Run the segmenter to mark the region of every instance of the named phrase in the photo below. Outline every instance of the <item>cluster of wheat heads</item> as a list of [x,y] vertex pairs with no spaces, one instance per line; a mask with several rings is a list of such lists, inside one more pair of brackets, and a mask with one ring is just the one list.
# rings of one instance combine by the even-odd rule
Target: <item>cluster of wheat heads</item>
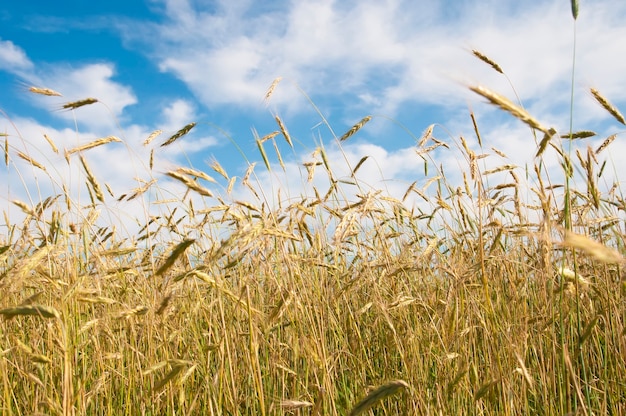
[[[481,86],[471,89],[538,132],[537,157],[527,168],[513,165],[501,149],[484,146],[477,123],[472,133],[480,146],[472,148],[466,137],[439,139],[434,124],[416,138],[415,161],[424,164],[425,177],[408,185],[400,197],[372,188],[358,178],[369,161],[366,155],[344,172],[321,144],[303,164],[303,181],[311,184],[312,193],[271,199],[257,180],[253,163],[241,177],[229,174],[216,159],[207,170],[184,166],[171,168],[163,175],[186,190],[174,199],[152,170],[154,157],[191,132],[197,124],[189,122],[150,152],[146,177],[122,195],[115,195],[89,165],[89,151],[123,142],[122,135],[97,139],[64,151],[66,160],[79,162],[89,202],[78,204],[64,183],[37,202],[11,201],[22,215],[4,213],[6,232],[0,242],[0,315],[0,413],[5,414],[372,414],[507,414],[624,413],[626,351],[623,212],[626,207],[619,185],[603,186],[608,150],[618,135],[611,135],[594,147],[582,146],[571,155],[562,143],[585,143],[591,132],[557,132],[502,95]],[[275,115],[276,131],[254,137],[264,169],[286,169],[281,148],[295,145],[283,119]],[[121,235],[101,212],[140,200],[164,210],[137,219],[138,229],[131,235]],[[20,146],[19,136],[4,134],[4,163],[11,168],[17,158],[47,176],[54,169]],[[436,160],[436,152],[455,152],[466,164],[462,183],[454,183]],[[550,176],[541,160],[550,151],[561,160],[562,177]],[[349,142],[372,118],[367,115],[336,139],[339,148]],[[565,204],[564,179],[577,172],[585,177],[583,186],[572,186]],[[591,94],[618,120],[619,109],[595,89]],[[99,102],[91,98],[66,104],[71,112]],[[502,67],[481,52],[474,54],[502,74]],[[148,147],[162,132],[157,129],[143,143]],[[485,169],[483,160],[502,160],[498,166]],[[31,92],[54,96],[52,89],[34,88]],[[237,187],[245,188],[250,198],[238,198]],[[44,137],[59,154],[54,138]],[[276,81],[265,96],[270,100]]]

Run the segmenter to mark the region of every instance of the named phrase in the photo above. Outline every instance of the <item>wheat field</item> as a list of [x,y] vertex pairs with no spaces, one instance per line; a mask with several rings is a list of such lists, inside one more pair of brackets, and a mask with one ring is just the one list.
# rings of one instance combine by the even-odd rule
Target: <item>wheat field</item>
[[[478,155],[463,137],[440,140],[433,125],[415,140],[415,161],[429,167],[428,179],[410,184],[402,199],[366,187],[356,177],[366,158],[350,168],[351,176],[340,177],[321,146],[303,166],[309,183],[321,175],[327,187],[296,198],[268,197],[254,180],[254,164],[241,177],[229,175],[216,160],[205,170],[183,166],[171,169],[164,175],[188,190],[172,210],[136,220],[139,226],[133,235],[123,235],[97,211],[116,202],[139,200],[160,189],[157,177],[123,195],[112,195],[97,177],[85,156],[93,149],[125,141],[114,134],[64,151],[66,162],[79,163],[90,203],[77,204],[63,183],[58,194],[44,195],[35,203],[12,200],[21,216],[4,214],[5,234],[0,237],[0,412],[4,415],[275,415],[438,415],[461,414],[504,415],[626,414],[626,279],[624,275],[624,199],[618,182],[604,190],[605,158],[618,134],[609,135],[596,149],[584,144],[591,131],[563,132],[542,124],[517,103],[478,84],[468,88],[528,126],[537,157],[525,168],[505,163],[494,169],[485,169],[481,161],[487,157],[505,159],[499,149],[484,147],[477,123],[472,133],[481,147]],[[294,146],[285,122],[276,115],[276,131],[254,139],[263,164],[255,169],[284,169],[277,141]],[[436,152],[458,152],[457,159],[467,162],[462,186],[451,183],[436,162]],[[6,167],[17,157],[46,175],[53,169],[20,149],[14,136],[2,136]],[[166,138],[153,150],[162,152],[197,126],[192,122]],[[596,89],[590,93],[619,123],[625,123],[618,108]],[[366,127],[372,116],[366,116],[336,140],[339,146]],[[550,176],[542,160],[549,154],[561,161],[561,177]],[[250,200],[229,200],[234,184],[248,189]],[[70,112],[99,102],[95,97],[65,104]],[[479,51],[475,56],[502,74],[500,66]],[[56,96],[55,90],[33,86],[31,93]],[[264,99],[269,100],[280,79],[273,82]],[[584,185],[575,187],[575,171],[584,178]],[[145,142],[147,146],[163,132],[155,131]],[[220,194],[210,184],[227,183]],[[152,169],[152,152],[145,168]],[[409,205],[419,199],[420,209]]]

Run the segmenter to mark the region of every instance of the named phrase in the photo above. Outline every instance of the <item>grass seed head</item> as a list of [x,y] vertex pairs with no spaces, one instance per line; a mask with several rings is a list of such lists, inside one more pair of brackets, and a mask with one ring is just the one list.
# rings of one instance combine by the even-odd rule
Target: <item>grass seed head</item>
[[181,137],[187,134],[196,126],[196,122],[191,122],[179,130],[167,140],[163,143],[162,142],[161,147],[164,147],[169,145]]
[[514,104],[508,99],[482,86],[469,86],[470,90],[484,97],[491,103],[499,107],[525,123],[535,129],[548,133],[550,129],[544,126],[527,112],[526,110]]
[[162,130],[155,130],[147,137],[143,144],[145,146],[151,143],[153,139],[160,135],[162,132]]
[[597,155],[605,149],[614,141],[617,136],[617,134],[612,134],[604,140],[602,144],[595,150],[595,154]]
[[98,102],[98,100],[94,98],[87,98],[80,100],[76,101],[67,103],[62,105],[62,109],[72,110],[85,106],[93,104]]
[[373,390],[365,397],[354,406],[348,416],[357,416],[363,414],[383,400],[409,387],[409,385],[404,381],[400,380],[397,380],[384,384]]
[[282,79],[282,77],[279,77],[275,78],[265,94],[264,101],[267,105],[276,88]]
[[593,96],[600,105],[608,112],[618,121],[622,124],[626,125],[626,121],[624,117],[618,109],[614,106],[602,95],[601,95],[599,91],[593,88],[590,89]]
[[41,88],[33,86],[32,86],[27,90],[33,93],[48,96],[62,96],[62,94],[54,90],[46,88]]
[[488,57],[480,52],[476,50],[472,50],[473,55],[475,56],[492,67],[493,69],[502,74],[504,73],[502,69],[496,62],[492,60]]
[[280,130],[283,135],[289,146],[293,148],[293,144],[290,136],[283,122],[279,116],[275,116],[275,119],[278,125]]
[[371,116],[367,116],[362,119],[343,135],[339,140],[340,141],[344,141],[346,140],[353,135],[359,130],[368,122],[370,121],[372,117]]

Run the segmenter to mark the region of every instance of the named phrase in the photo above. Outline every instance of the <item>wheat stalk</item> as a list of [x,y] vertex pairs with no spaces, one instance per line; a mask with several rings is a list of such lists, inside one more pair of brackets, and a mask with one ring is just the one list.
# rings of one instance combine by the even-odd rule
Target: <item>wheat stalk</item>
[[48,96],[62,96],[62,94],[54,90],[46,88],[41,88],[33,86],[32,86],[27,90],[33,93]]
[[282,77],[278,77],[276,78],[275,78],[265,94],[264,99],[265,104],[267,105],[276,88],[282,79]]
[[602,144],[595,150],[595,154],[597,155],[602,151],[608,147],[615,139],[617,136],[617,134],[612,134],[604,140]]
[[577,19],[579,12],[579,1],[577,0],[571,0],[571,7],[572,15],[575,21]]
[[217,160],[213,160],[210,166],[214,171],[221,175],[224,179],[228,180],[230,179],[228,175],[224,169]]
[[83,167],[87,176],[88,181],[91,185],[93,189],[98,200],[104,203],[104,198],[102,190],[100,186],[88,165],[86,160],[81,153],[80,160]]
[[544,136],[540,142],[539,147],[538,145],[538,150],[535,157],[538,157],[542,155],[550,141],[556,134],[557,133],[555,129],[552,128],[548,130],[550,131],[545,132]]
[[582,251],[593,258],[604,263],[613,263],[624,264],[625,260],[623,256],[618,252],[608,247],[585,236],[566,230],[564,239],[560,244],[567,247],[571,247]]
[[344,141],[346,140],[353,135],[363,127],[366,123],[370,121],[372,117],[371,116],[367,116],[363,118],[357,123],[340,138],[339,141]]
[[176,140],[181,137],[189,133],[189,131],[195,127],[196,123],[195,122],[191,122],[179,130],[167,140],[159,146],[163,147],[167,146],[171,144]]
[[590,89],[593,96],[600,105],[608,112],[618,121],[622,124],[626,125],[626,121],[623,116],[616,107],[611,104],[605,97],[601,95],[599,91],[593,88]]
[[18,316],[37,316],[45,318],[60,318],[61,316],[59,311],[52,307],[41,305],[25,305],[11,308],[7,308],[0,310],[0,315],[4,315],[5,319],[9,319]]
[[525,123],[535,129],[548,133],[550,129],[544,126],[527,112],[526,110],[514,104],[508,99],[481,86],[470,86],[469,89],[474,92],[482,96],[488,100],[493,104],[499,107]]
[[502,74],[504,74],[503,70],[501,68],[496,62],[492,60],[488,57],[480,52],[476,50],[472,50],[473,55],[475,56],[492,67],[493,69]]
[[33,159],[31,157],[20,151],[17,152],[17,153],[19,157],[26,161],[32,165],[40,169],[45,172],[46,171],[46,167],[40,163]]
[[175,171],[167,171],[166,175],[183,183],[185,186],[201,195],[208,197],[212,197],[213,196],[212,192],[207,189],[199,184],[193,179],[179,172]]
[[162,132],[162,130],[155,130],[149,135],[143,143],[144,147],[145,146],[151,143],[153,139],[160,135]]
[[109,143],[114,142],[121,142],[121,140],[115,136],[109,136],[97,139],[84,145],[78,146],[71,149],[65,151],[65,158],[69,160],[69,156],[75,153],[80,152]]
[[186,167],[177,167],[176,172],[183,174],[200,178],[213,183],[217,183],[217,181],[213,178],[205,173],[205,172],[190,168]]
[[62,108],[65,109],[73,110],[81,107],[93,104],[98,102],[98,100],[94,98],[88,98],[76,101],[67,103],[62,105]]
[[51,147],[54,153],[59,153],[59,151],[53,140],[46,134],[43,134],[44,137]]
[[280,117],[276,114],[275,118],[280,130],[283,135],[289,146],[293,148],[293,144],[290,136],[283,122]]
[[353,407],[348,416],[357,416],[366,412],[381,401],[409,387],[409,386],[405,381],[399,380],[395,380],[380,386],[373,390]]
[[581,130],[583,131],[574,132],[570,134],[564,134],[560,136],[561,138],[568,139],[579,139],[592,137],[596,135],[596,133],[592,131],[585,130]]

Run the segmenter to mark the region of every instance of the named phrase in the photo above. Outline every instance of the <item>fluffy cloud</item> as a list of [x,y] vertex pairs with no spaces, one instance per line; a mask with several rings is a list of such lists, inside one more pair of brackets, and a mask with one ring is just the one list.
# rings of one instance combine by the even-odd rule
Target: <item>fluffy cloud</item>
[[28,58],[25,52],[20,47],[16,46],[13,42],[0,39],[0,69],[19,75],[31,70],[33,67],[33,63]]
[[[556,105],[568,101],[573,46],[573,20],[567,2],[545,1],[522,7],[510,2],[466,2],[450,5],[430,1],[418,8],[411,3],[399,0],[346,2],[322,1],[285,2],[268,10],[249,2],[239,2],[230,7],[223,1],[211,7],[202,2],[165,1],[164,22],[144,26],[141,32],[125,30],[126,37],[135,41],[155,60],[163,71],[171,72],[186,83],[204,104],[210,107],[221,104],[256,105],[270,82],[279,75],[289,82],[300,84],[314,98],[332,94],[336,96],[363,97],[365,104],[379,103],[378,111],[392,116],[403,103],[459,105],[465,87],[458,82],[489,82],[494,88],[511,91],[508,80],[473,58],[469,52],[474,48],[480,49],[499,62],[506,71],[522,99],[530,101],[540,97],[548,90],[556,92],[550,98]],[[624,43],[613,41],[626,35],[622,23],[611,15],[624,15],[626,7],[602,1],[581,12],[577,70],[583,79],[601,81],[609,88],[619,84],[626,63],[612,58],[626,53]],[[299,94],[288,86],[275,99],[293,105]],[[611,62],[597,71],[598,62]]]

